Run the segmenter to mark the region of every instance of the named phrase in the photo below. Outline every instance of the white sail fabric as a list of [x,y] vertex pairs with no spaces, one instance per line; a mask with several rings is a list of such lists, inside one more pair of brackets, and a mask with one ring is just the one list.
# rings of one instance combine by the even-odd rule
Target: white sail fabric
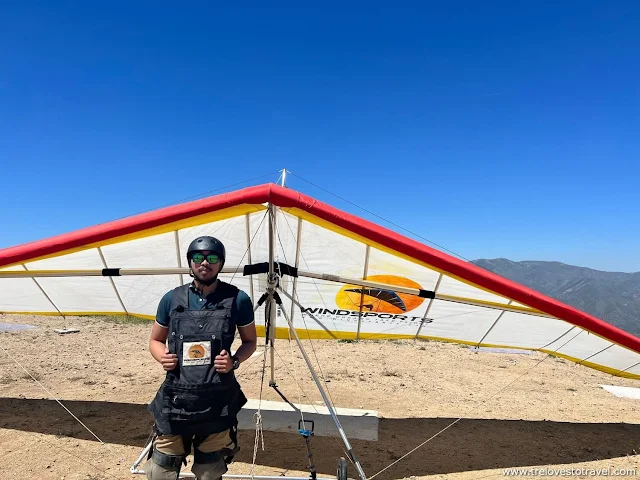
[[[640,378],[640,339],[592,317],[500,277],[299,194],[271,184],[179,206],[0,251],[0,312],[49,315],[128,314],[153,319],[161,296],[169,290],[191,280],[187,274],[107,276],[66,275],[79,270],[174,268],[186,267],[185,249],[196,236],[212,235],[224,242],[227,252],[225,267],[238,266],[237,272],[220,275],[248,293],[255,303],[266,289],[266,274],[243,275],[243,266],[269,261],[270,239],[274,244],[275,260],[308,272],[365,280],[381,285],[372,287],[306,277],[281,276],[280,287],[300,304],[296,307],[286,295],[281,295],[283,307],[301,338],[402,338],[437,339],[481,346],[523,348],[549,352],[616,375]],[[428,292],[422,296],[400,293],[383,285],[393,285]],[[276,321],[278,337],[288,337],[284,316],[280,311]],[[269,233],[268,202],[276,206],[272,240]],[[10,272],[32,272],[33,277],[13,278]],[[256,315],[257,324],[264,328],[264,314],[261,308]],[[59,271],[60,276],[40,277],[39,272]]]

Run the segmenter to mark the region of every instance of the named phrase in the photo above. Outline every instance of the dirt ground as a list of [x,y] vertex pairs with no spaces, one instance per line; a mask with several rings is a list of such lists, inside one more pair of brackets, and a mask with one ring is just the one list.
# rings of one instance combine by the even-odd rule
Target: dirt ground
[[[504,468],[549,466],[566,470],[544,478],[598,478],[593,469],[625,470],[630,478],[640,477],[640,400],[617,398],[601,388],[601,384],[640,387],[639,381],[618,378],[561,359],[539,354],[478,353],[465,346],[435,342],[393,341],[306,341],[305,348],[322,373],[335,406],[378,410],[379,420],[379,441],[352,440],[353,448],[369,478],[397,460],[395,464],[375,477],[381,480],[411,478],[473,479],[502,477]],[[68,318],[0,315],[0,323],[34,325],[33,329],[0,333],[0,479],[102,480],[147,478],[128,473],[149,437],[152,422],[146,407],[163,379],[163,371],[147,351],[151,322],[78,317]],[[306,450],[301,435],[264,431],[264,450],[258,448],[254,475],[308,476]],[[276,374],[279,388],[294,402],[321,404],[321,398],[294,343],[277,341]],[[345,454],[337,437],[312,437],[313,456],[320,477],[334,477],[337,458]],[[248,398],[258,399],[261,391],[262,355],[243,364],[238,377]],[[255,431],[240,431],[241,450],[230,468],[229,474],[251,473]],[[268,369],[261,398],[281,400],[268,385]],[[462,419],[404,458],[400,458],[458,419]],[[60,335],[53,329],[76,327],[80,332]],[[355,469],[349,464],[349,477],[356,477]]]

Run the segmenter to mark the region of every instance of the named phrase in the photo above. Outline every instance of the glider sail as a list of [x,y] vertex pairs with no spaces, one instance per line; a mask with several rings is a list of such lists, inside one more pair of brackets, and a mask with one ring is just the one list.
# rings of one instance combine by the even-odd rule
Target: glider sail
[[[271,183],[163,209],[0,251],[0,312],[52,315],[78,315],[125,314],[154,319],[160,297],[168,290],[190,281],[184,256],[191,239],[204,234],[216,236],[225,244],[228,256],[222,277],[248,292],[256,303],[267,287],[267,273],[246,274],[253,267],[269,260],[270,230],[275,247],[275,259],[280,269],[281,308],[276,319],[276,337],[289,338],[283,314],[291,318],[300,338],[409,338],[453,341],[471,345],[528,349],[545,351],[599,370],[626,377],[640,378],[640,339],[596,318],[518,284],[292,190]],[[256,315],[257,327],[264,329],[264,315]],[[275,219],[268,215],[270,205],[274,206]]]

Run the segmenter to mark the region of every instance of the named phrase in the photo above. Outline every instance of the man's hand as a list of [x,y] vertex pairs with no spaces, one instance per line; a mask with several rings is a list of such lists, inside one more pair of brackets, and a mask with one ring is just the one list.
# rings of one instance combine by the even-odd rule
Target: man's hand
[[178,363],[178,358],[176,354],[170,354],[168,348],[165,348],[165,353],[161,356],[160,361],[165,371],[171,371],[175,369]]
[[222,350],[219,355],[216,356],[214,360],[214,366],[217,372],[222,373],[227,373],[232,370],[233,364],[233,360],[229,354],[226,350]]

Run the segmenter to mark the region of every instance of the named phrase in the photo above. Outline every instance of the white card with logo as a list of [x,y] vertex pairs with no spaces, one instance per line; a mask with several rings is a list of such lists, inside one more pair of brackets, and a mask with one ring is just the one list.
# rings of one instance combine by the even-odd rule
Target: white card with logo
[[209,365],[212,363],[211,358],[211,341],[202,341],[200,342],[184,342],[183,348],[182,366]]

